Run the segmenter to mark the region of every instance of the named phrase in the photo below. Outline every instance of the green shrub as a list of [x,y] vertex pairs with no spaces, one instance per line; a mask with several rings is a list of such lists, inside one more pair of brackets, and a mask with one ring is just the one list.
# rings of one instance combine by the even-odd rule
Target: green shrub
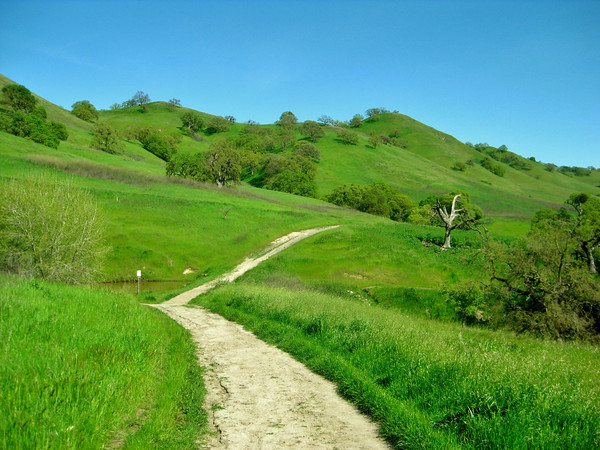
[[96,278],[103,261],[105,250],[103,246],[103,226],[101,215],[94,201],[84,192],[76,188],[71,181],[60,182],[53,178],[32,177],[22,180],[15,180],[4,182],[0,191],[0,266],[4,271],[54,281],[72,284],[88,282]]

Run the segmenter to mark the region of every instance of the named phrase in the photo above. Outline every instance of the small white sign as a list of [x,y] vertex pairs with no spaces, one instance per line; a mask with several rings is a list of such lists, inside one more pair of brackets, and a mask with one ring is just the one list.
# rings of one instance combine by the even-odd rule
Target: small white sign
[[137,276],[138,278],[141,277],[141,270],[137,270]]

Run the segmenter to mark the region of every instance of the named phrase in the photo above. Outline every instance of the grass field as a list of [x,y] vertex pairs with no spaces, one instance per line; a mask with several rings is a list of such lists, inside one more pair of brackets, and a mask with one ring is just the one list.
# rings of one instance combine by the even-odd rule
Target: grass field
[[0,448],[94,448],[123,445],[130,448],[195,448],[194,443],[206,425],[206,416],[201,407],[204,394],[201,371],[197,364],[195,348],[187,333],[164,314],[139,304],[130,296],[86,288],[77,288],[1,276],[0,281],[0,408]]
[[292,354],[313,370],[338,384],[338,391],[379,422],[384,434],[396,448],[596,448],[600,443],[600,378],[598,371],[600,356],[597,348],[582,344],[545,342],[509,334],[423,319],[394,310],[372,306],[360,299],[328,295],[313,291],[268,287],[247,283],[238,283],[218,289],[194,301],[243,325],[265,340]]

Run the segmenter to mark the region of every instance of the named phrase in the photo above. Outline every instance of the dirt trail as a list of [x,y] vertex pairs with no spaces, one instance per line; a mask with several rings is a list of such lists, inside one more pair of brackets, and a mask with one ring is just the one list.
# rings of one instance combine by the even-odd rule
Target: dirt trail
[[337,395],[335,385],[313,373],[286,353],[260,340],[242,327],[200,307],[185,307],[185,303],[215,286],[219,281],[232,280],[271,256],[307,237],[334,227],[324,227],[290,234],[273,242],[261,256],[246,260],[232,271],[219,279],[182,294],[160,305],[154,305],[189,330],[198,346],[198,356],[201,366],[206,369],[204,378],[207,390],[205,405],[214,434],[204,448],[251,449],[276,449],[291,448],[314,449],[384,449],[389,447],[378,435],[377,426]]

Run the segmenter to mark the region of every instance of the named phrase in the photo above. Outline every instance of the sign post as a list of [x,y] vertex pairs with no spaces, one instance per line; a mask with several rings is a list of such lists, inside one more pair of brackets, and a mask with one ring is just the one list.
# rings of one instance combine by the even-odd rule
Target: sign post
[[141,274],[141,270],[137,270],[138,285],[138,289],[137,292],[139,296],[140,293],[140,286]]

